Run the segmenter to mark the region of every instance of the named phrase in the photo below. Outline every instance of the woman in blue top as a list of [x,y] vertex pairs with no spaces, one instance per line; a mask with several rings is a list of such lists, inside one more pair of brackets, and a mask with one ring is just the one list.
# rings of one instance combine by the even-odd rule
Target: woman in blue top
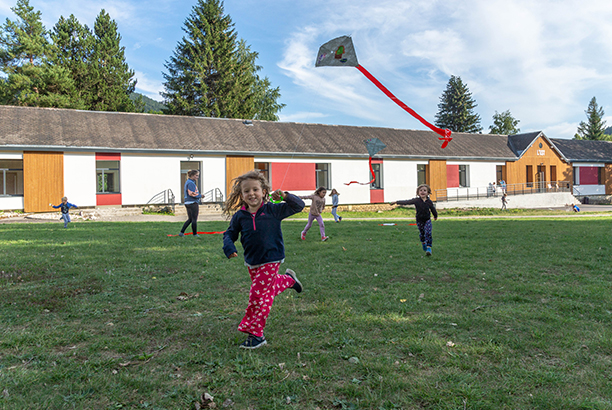
[[181,237],[183,237],[186,230],[191,223],[194,238],[199,238],[197,227],[197,220],[199,212],[199,202],[201,195],[196,184],[199,177],[199,170],[190,170],[187,174],[188,178],[184,187],[184,203],[187,211],[188,219],[184,224],[179,235]]
[[251,286],[248,305],[238,330],[248,334],[246,341],[241,344],[240,348],[251,349],[259,348],[267,343],[264,334],[266,322],[275,297],[290,287],[298,293],[302,291],[302,286],[293,270],[287,269],[285,274],[278,274],[280,265],[284,260],[285,254],[281,223],[283,219],[302,211],[305,205],[300,198],[292,194],[278,190],[271,193],[274,201],[281,199],[281,203],[267,202],[270,189],[267,181],[258,170],[254,170],[234,179],[233,187],[225,203],[224,212],[228,217],[233,213],[230,224],[223,237],[223,252],[230,259],[238,256],[235,241],[240,237],[244,255],[244,260],[251,278]]

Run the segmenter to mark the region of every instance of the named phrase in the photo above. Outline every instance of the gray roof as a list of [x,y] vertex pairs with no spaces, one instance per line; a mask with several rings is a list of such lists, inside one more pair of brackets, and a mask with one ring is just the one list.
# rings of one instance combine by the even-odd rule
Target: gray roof
[[456,133],[447,148],[442,149],[438,134],[429,131],[382,128],[260,121],[250,121],[247,125],[243,120],[130,113],[100,112],[60,109],[6,106],[0,106],[0,149],[88,150],[116,152],[187,152],[228,154],[315,156],[335,156],[368,157],[364,140],[377,137],[388,146],[376,156],[384,158],[402,157],[417,158],[504,160],[513,160],[517,157],[508,146],[507,137],[499,135]]
[[570,162],[612,162],[612,142],[608,141],[580,140],[556,139],[550,139],[554,144]]
[[508,145],[510,149],[514,152],[517,157],[520,157],[524,151],[528,149],[536,139],[542,134],[540,130],[535,132],[525,133],[513,135],[508,136]]

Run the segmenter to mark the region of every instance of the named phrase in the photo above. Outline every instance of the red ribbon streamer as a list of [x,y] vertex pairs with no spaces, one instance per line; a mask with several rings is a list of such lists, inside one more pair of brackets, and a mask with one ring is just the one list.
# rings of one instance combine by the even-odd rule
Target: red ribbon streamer
[[375,180],[376,179],[373,168],[372,163],[372,159],[373,158],[369,157],[369,165],[372,177],[372,179],[370,182],[364,183],[360,183],[357,181],[352,181],[348,183],[345,183],[345,185],[352,185],[350,184],[356,183],[361,185],[365,185],[372,184]]
[[[223,232],[197,232],[197,234],[222,234],[226,231],[221,231]],[[175,235],[171,234],[166,235],[169,237],[173,237],[180,236],[177,234]],[[185,236],[190,235],[192,235],[192,233],[184,233]]]
[[450,129],[441,129],[428,122],[417,113],[396,97],[381,83],[376,78],[360,65],[357,65],[356,68],[378,87],[381,91],[402,108],[418,120],[424,125],[441,136],[438,140],[444,141],[441,148],[445,148],[452,139]]

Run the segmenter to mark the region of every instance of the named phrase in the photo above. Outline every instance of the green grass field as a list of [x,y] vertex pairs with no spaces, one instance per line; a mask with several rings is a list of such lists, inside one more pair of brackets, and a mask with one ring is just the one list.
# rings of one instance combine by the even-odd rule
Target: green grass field
[[[328,242],[320,242],[316,223],[305,242],[298,238],[305,222],[285,220],[286,267],[296,271],[306,290],[300,295],[289,289],[276,298],[266,329],[268,345],[250,352],[237,348],[245,336],[236,330],[247,303],[250,283],[242,257],[228,260],[221,251],[222,235],[206,235],[200,240],[165,236],[177,232],[181,224],[77,222],[64,229],[62,223],[0,224],[0,392],[0,409],[193,409],[198,408],[279,409],[612,409],[612,218],[445,219],[433,223],[434,255],[425,258],[412,220],[400,220],[396,226],[378,225],[389,220],[327,223]],[[227,222],[199,223],[200,231],[225,230]],[[214,397],[213,405],[201,399],[205,393]]]

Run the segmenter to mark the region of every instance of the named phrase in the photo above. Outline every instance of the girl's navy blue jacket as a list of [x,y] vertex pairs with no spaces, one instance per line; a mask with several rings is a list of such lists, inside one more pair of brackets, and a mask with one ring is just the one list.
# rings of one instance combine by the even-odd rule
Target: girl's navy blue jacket
[[416,211],[416,218],[417,222],[424,223],[431,218],[430,214],[430,210],[436,219],[438,215],[433,203],[428,197],[426,201],[424,201],[419,197],[408,200],[400,200],[395,202],[399,205],[415,205]]
[[227,257],[237,251],[234,243],[239,235],[244,251],[244,259],[247,265],[254,266],[285,259],[284,244],[281,226],[281,220],[302,211],[305,206],[305,202],[293,194],[289,194],[284,198],[284,202],[277,204],[268,202],[263,204],[256,213],[252,214],[244,207],[235,213],[231,219],[230,224],[223,237],[223,251]]

